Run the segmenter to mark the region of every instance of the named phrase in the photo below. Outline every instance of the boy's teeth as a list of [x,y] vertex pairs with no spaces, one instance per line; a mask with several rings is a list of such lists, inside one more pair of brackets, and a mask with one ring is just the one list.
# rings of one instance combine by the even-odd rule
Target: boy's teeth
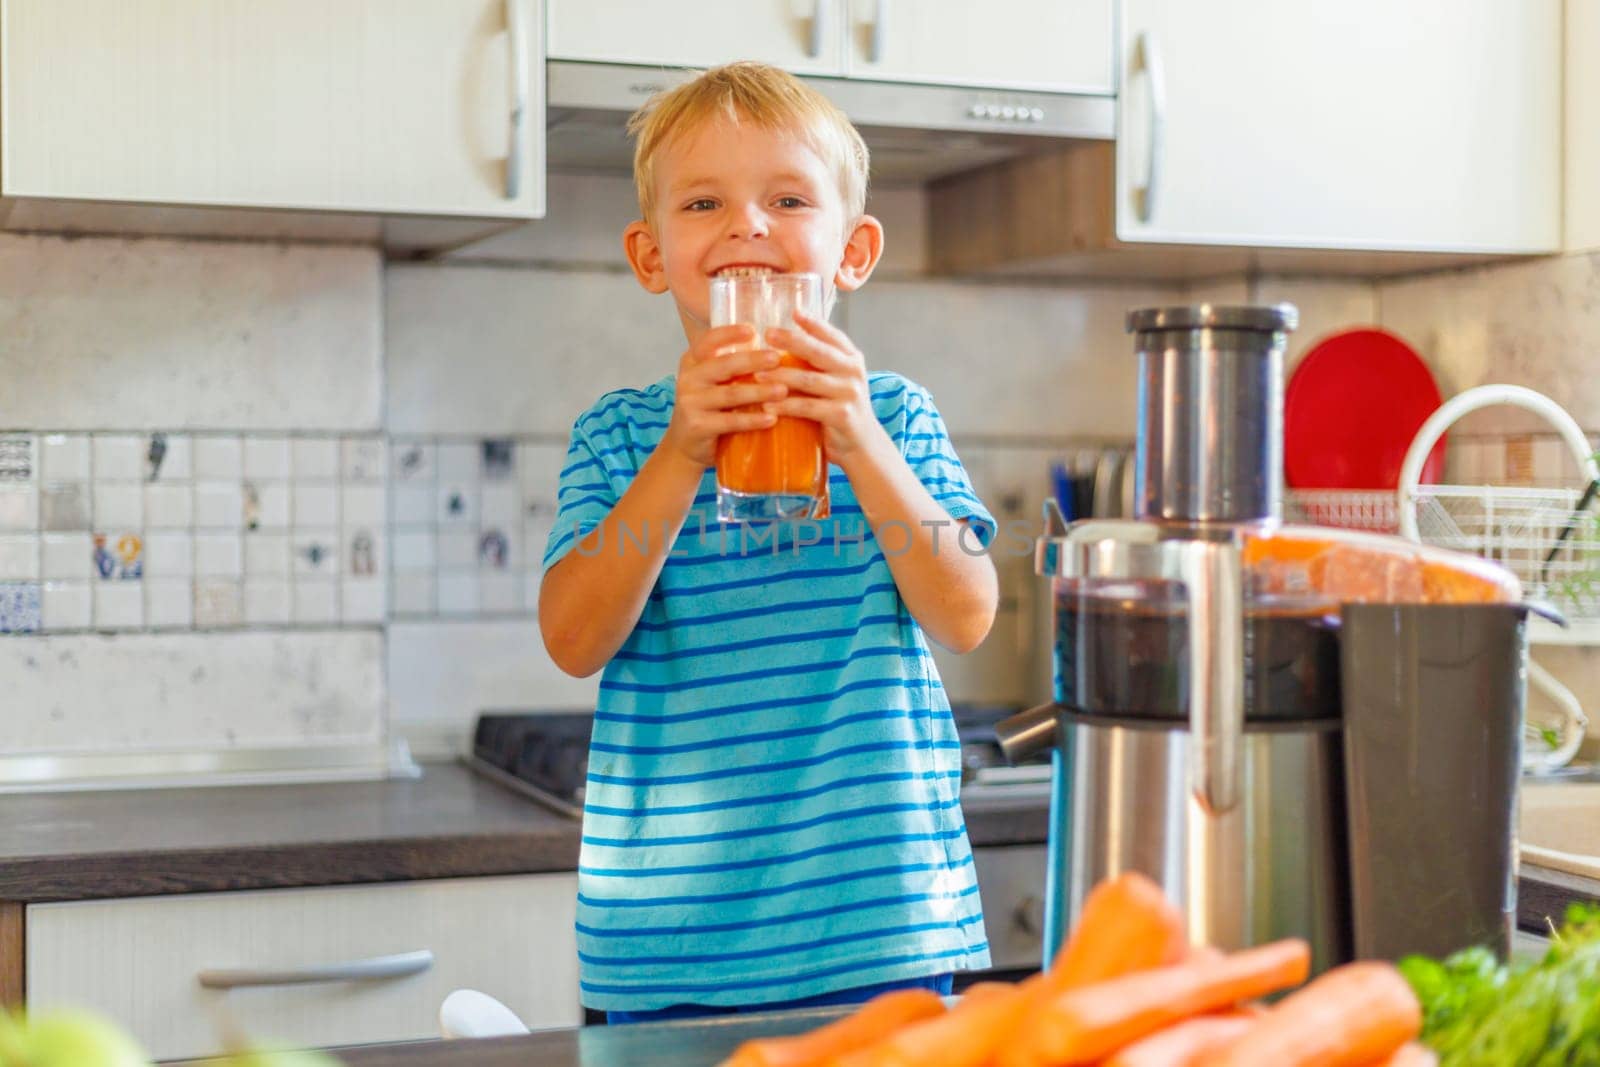
[[759,266],[740,266],[725,268],[717,273],[719,277],[735,277],[764,276],[774,273],[771,268]]

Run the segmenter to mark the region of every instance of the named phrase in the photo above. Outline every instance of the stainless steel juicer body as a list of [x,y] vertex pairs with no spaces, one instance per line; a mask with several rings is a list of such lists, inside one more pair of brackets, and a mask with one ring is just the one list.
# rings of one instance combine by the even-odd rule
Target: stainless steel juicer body
[[995,733],[1009,755],[1055,746],[1044,955],[1055,952],[1090,887],[1127,870],[1149,874],[1185,911],[1191,941],[1232,949],[1288,936],[1310,941],[1315,970],[1362,956],[1444,955],[1472,944],[1507,952],[1515,902],[1516,793],[1525,697],[1525,604],[1508,572],[1476,590],[1464,576],[1484,563],[1378,536],[1283,526],[1280,519],[1282,357],[1294,309],[1199,307],[1132,312],[1140,367],[1137,520],[1067,524],[1048,504],[1034,569],[1051,582],[1055,615],[1055,702],[1000,723]]
[[[1046,956],[1055,949],[1089,887],[1126,869],[1155,877],[1186,912],[1191,940],[1231,949],[1290,934],[1310,937],[1318,967],[1347,958],[1345,910],[1337,845],[1343,838],[1338,722],[1278,716],[1272,723],[1247,722],[1245,593],[1239,559],[1243,530],[1281,515],[1282,358],[1295,309],[1201,307],[1139,310],[1128,315],[1140,362],[1135,521],[1065,523],[1047,508],[1047,530],[1036,546],[1036,573],[1051,579],[1057,610],[1056,703],[1015,717],[998,730],[1002,746],[1014,754],[1055,743],[1051,883],[1047,888]],[[1126,707],[1107,708],[1090,693],[1078,665],[1097,654],[1098,629],[1087,620],[1154,612],[1156,625],[1184,635],[1181,648],[1155,650],[1155,684]],[[1137,638],[1117,637],[1131,643],[1116,654],[1138,656]]]

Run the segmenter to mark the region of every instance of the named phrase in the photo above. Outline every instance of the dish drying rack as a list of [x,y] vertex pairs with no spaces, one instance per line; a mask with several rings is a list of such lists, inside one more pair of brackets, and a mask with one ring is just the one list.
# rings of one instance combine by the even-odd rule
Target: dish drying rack
[[[1289,521],[1398,534],[1417,542],[1476,555],[1505,566],[1520,580],[1526,599],[1549,603],[1569,620],[1566,629],[1535,617],[1529,624],[1529,645],[1600,645],[1600,515],[1591,510],[1600,482],[1594,451],[1571,415],[1547,397],[1520,386],[1490,385],[1467,390],[1440,407],[1419,430],[1407,451],[1396,492],[1341,490],[1289,490],[1285,496],[1285,513]],[[1490,485],[1419,485],[1422,464],[1448,426],[1472,411],[1504,403],[1537,413],[1551,423],[1576,459],[1589,485],[1584,488],[1539,488]],[[1524,766],[1535,772],[1551,772],[1569,763],[1584,739],[1588,718],[1575,694],[1529,656],[1529,683],[1552,702],[1562,716],[1557,726],[1528,725]]]

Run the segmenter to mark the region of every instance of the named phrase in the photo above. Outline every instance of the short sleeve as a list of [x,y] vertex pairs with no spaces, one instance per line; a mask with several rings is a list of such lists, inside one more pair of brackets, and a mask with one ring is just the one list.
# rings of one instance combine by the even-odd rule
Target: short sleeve
[[617,497],[606,466],[583,431],[580,421],[572,430],[568,451],[559,479],[556,517],[547,541],[541,570],[546,573],[570,552],[579,539],[598,526],[616,505]]
[[930,394],[924,389],[908,382],[905,397],[905,420],[899,443],[907,463],[933,498],[956,520],[968,520],[982,544],[988,546],[992,540],[997,527],[994,518],[975,493],[968,476],[949,438],[947,430]]

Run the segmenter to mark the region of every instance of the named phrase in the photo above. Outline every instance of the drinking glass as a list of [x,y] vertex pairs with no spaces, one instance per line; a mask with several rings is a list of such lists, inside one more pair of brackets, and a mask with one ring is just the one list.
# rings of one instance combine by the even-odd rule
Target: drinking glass
[[[716,448],[717,518],[724,522],[814,519],[828,516],[827,469],[821,426],[814,420],[782,415],[771,428],[722,434]],[[798,329],[793,318],[796,311],[813,318],[821,318],[821,284],[815,273],[737,275],[714,278],[711,285],[710,325],[750,324],[757,332],[750,348],[766,347],[766,331],[771,328]],[[781,366],[808,366],[800,357],[780,352]],[[735,381],[752,381],[747,375]]]

